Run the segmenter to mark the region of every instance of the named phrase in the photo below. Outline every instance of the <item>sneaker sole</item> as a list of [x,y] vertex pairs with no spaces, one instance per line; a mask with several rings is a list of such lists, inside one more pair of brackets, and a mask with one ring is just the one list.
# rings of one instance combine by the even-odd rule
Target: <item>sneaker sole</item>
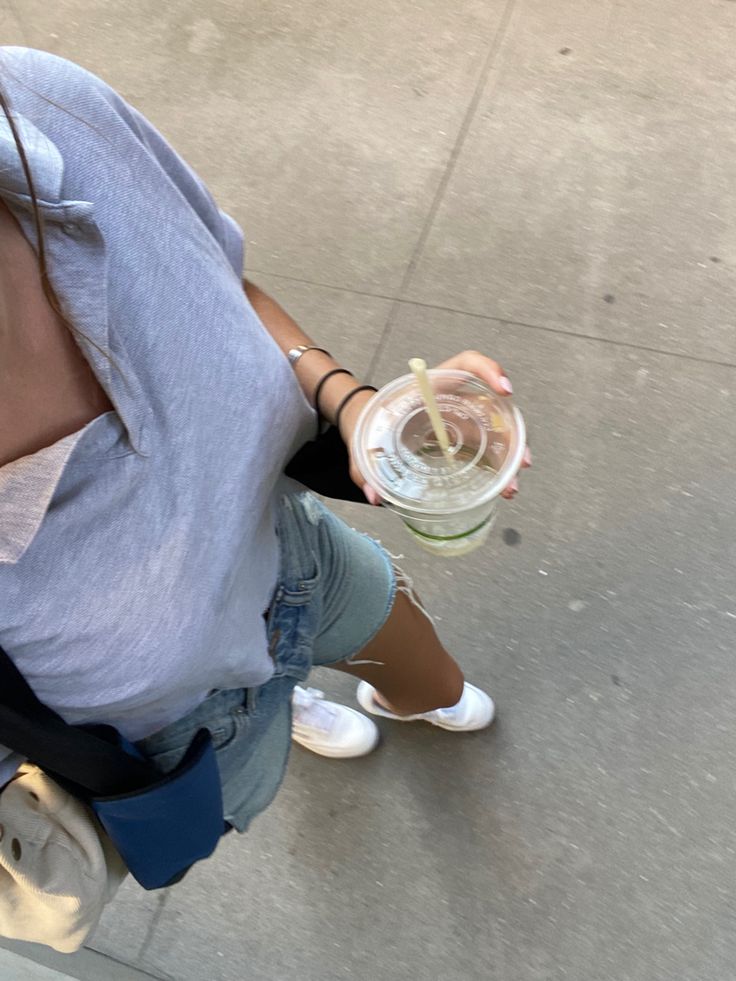
[[492,708],[490,717],[487,721],[477,725],[460,727],[445,724],[441,722],[429,719],[423,715],[399,716],[389,712],[376,703],[372,693],[375,689],[366,682],[360,682],[355,697],[363,710],[375,716],[398,722],[423,722],[446,731],[457,732],[473,732],[488,728],[494,721],[496,717],[496,706],[492,699]]
[[333,749],[325,747],[316,747],[312,744],[306,741],[302,741],[298,736],[292,733],[291,740],[302,748],[312,753],[326,758],[341,759],[358,759],[368,755],[376,749],[381,742],[380,733],[377,734],[374,743],[368,748],[357,753],[353,751]]

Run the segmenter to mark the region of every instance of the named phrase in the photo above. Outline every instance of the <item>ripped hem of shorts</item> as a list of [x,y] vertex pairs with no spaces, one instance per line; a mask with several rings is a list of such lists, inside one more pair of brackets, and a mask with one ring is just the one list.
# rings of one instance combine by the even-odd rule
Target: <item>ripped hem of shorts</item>
[[355,657],[378,633],[386,623],[394,606],[397,592],[404,594],[416,608],[428,619],[432,626],[436,626],[435,621],[420,601],[415,592],[412,578],[398,565],[398,561],[404,558],[403,554],[395,555],[384,549],[380,541],[371,539],[391,561],[391,568],[393,576],[393,582],[386,614],[381,623],[371,638],[367,641],[352,655],[343,659],[344,663],[350,666],[370,665],[383,666],[384,662],[371,659],[362,659]]

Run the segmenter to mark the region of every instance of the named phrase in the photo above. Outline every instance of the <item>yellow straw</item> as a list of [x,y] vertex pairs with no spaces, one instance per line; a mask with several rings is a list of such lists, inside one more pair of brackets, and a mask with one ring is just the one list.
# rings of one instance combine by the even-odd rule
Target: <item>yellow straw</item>
[[448,461],[452,461],[448,435],[436,402],[427,371],[427,362],[420,358],[411,358],[408,363],[411,370],[415,376],[431,422],[436,438],[445,457]]

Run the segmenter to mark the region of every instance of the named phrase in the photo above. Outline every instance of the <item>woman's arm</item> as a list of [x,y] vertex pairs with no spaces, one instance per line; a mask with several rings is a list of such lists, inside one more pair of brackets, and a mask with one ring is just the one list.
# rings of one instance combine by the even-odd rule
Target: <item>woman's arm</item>
[[[244,279],[244,289],[254,309],[285,355],[294,347],[314,343],[276,301],[250,282]],[[440,367],[465,370],[484,380],[498,395],[507,396],[511,394],[511,385],[502,367],[495,361],[476,351],[465,351],[444,362]],[[309,351],[298,360],[294,370],[308,400],[314,405],[314,394],[317,385],[327,372],[340,366],[333,358],[318,351]],[[328,380],[320,393],[320,408],[324,418],[333,423],[341,400],[361,382],[351,375],[338,374]],[[348,402],[340,420],[341,434],[348,448],[361,409],[372,396],[371,391],[360,391]],[[364,478],[352,463],[350,476],[363,491],[370,503],[377,504],[379,499],[375,491],[364,483]],[[518,489],[516,478],[501,495],[507,498],[512,498]],[[527,448],[521,468],[531,466],[531,457]]]
[[[249,301],[265,326],[285,355],[294,347],[319,343],[312,340],[284,310],[275,300],[250,281],[243,280],[244,288]],[[318,351],[309,351],[300,357],[294,368],[296,376],[309,402],[314,406],[314,394],[319,381],[331,370],[342,366],[331,357]],[[353,376],[346,374],[337,374],[326,382],[320,394],[320,411],[329,422],[334,423],[337,408],[345,395],[362,383]],[[372,392],[359,392],[346,406],[344,417],[347,422],[353,415],[356,419],[360,408],[371,396]]]

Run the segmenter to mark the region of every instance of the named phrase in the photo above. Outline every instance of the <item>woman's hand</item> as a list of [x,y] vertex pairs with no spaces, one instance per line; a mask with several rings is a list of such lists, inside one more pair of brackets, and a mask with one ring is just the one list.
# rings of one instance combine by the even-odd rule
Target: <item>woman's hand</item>
[[[438,365],[438,368],[461,370],[474,374],[488,385],[493,391],[502,396],[512,395],[512,386],[500,365],[495,361],[476,351],[464,351]],[[350,451],[352,443],[352,437],[358,418],[363,407],[372,396],[372,392],[360,392],[346,406],[341,419],[341,434]],[[367,484],[364,477],[357,468],[351,454],[350,476],[363,491],[370,504],[380,504],[380,498],[376,491]],[[518,480],[515,476],[501,496],[507,499],[512,499],[519,489]],[[520,468],[524,469],[531,466],[531,454],[527,446]]]
[[[436,367],[446,369],[463,370],[475,375],[487,384],[493,391],[502,396],[510,396],[513,391],[511,383],[500,365],[495,361],[477,351],[463,351],[440,364]],[[500,495],[506,499],[512,499],[519,490],[518,474]],[[530,468],[532,461],[528,445],[522,458],[521,469]]]

